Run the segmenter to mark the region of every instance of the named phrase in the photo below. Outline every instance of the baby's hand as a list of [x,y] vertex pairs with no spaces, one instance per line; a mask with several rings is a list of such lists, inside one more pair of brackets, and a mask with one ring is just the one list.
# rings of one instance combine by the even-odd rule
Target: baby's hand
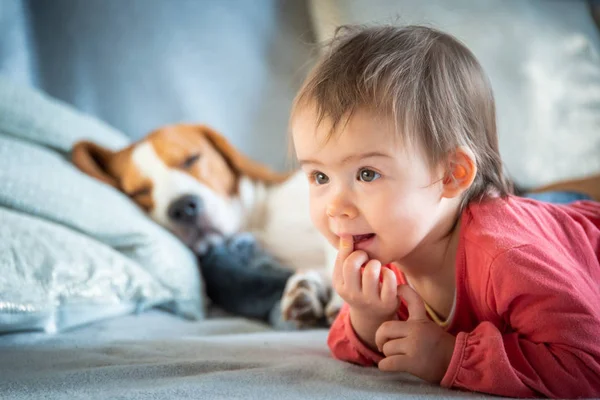
[[451,360],[455,345],[455,337],[448,333],[428,318],[423,301],[415,291],[407,285],[401,285],[398,289],[398,295],[406,301],[409,317],[406,321],[388,321],[383,323],[376,332],[375,339],[377,347],[386,357],[378,363],[379,370],[394,372],[407,372],[430,382],[438,383],[443,379]]
[[[398,307],[397,290],[397,282],[395,274],[388,268],[383,268],[378,260],[369,260],[367,254],[363,251],[354,251],[354,245],[352,236],[345,236],[340,238],[339,250],[333,273],[333,287],[340,296],[355,312],[366,315],[373,319],[387,319],[394,315]],[[380,273],[384,277],[380,284]],[[364,270],[361,274],[361,269],[364,264]]]

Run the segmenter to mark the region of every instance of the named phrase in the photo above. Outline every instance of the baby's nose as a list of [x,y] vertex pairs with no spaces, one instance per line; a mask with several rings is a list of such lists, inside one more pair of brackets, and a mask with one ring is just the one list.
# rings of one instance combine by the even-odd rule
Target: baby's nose
[[355,218],[358,214],[358,210],[351,202],[344,200],[340,198],[336,198],[334,201],[330,202],[327,208],[326,212],[328,217],[333,218]]

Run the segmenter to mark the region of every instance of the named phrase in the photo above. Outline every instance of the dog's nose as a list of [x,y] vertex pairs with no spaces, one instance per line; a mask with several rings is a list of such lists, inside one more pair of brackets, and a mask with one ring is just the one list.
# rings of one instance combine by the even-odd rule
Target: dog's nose
[[200,214],[202,206],[202,200],[197,195],[184,195],[175,200],[168,208],[168,215],[171,220],[178,223],[192,223],[196,222],[196,217]]

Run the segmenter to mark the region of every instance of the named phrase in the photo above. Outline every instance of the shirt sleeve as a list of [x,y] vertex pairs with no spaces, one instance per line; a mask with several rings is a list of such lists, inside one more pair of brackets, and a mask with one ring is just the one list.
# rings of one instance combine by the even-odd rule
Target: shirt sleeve
[[350,320],[350,314],[348,305],[344,304],[333,324],[330,329],[327,342],[333,357],[339,360],[345,361],[364,366],[373,366],[383,359],[383,355],[372,350],[362,342],[355,332]]
[[441,384],[446,387],[453,387],[511,397],[534,397],[541,396],[565,398],[600,396],[600,283],[590,278],[589,268],[598,268],[598,263],[591,260],[583,265],[572,257],[551,249],[527,245],[509,250],[496,258],[490,268],[490,276],[485,295],[490,314],[498,317],[496,321],[481,322],[471,333],[462,332],[457,335],[456,344],[451,363]]

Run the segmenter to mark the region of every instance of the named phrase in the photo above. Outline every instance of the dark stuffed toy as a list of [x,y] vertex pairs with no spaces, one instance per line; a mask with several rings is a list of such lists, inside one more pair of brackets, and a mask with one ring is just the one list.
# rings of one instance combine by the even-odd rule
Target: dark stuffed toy
[[292,272],[265,251],[249,233],[238,234],[210,247],[207,251],[198,257],[201,271],[205,284],[207,296],[215,305],[230,313],[267,322],[275,326],[282,325],[279,310],[279,302],[282,296],[286,283]]

